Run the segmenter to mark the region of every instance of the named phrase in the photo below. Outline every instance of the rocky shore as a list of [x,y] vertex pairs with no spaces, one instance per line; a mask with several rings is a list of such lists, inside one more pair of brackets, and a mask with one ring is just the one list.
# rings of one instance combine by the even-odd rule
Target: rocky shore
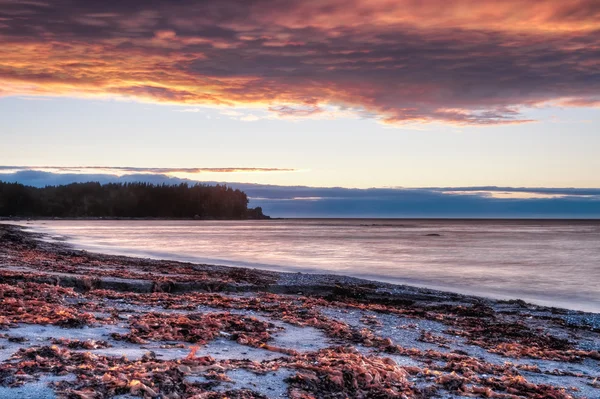
[[23,231],[20,227],[0,224],[0,398],[241,398],[453,398],[474,397],[516,399],[521,398],[600,398],[600,315],[531,305],[520,301],[498,301],[419,288],[379,283],[341,276],[288,273],[113,256],[78,251],[59,243],[45,241],[43,235]]

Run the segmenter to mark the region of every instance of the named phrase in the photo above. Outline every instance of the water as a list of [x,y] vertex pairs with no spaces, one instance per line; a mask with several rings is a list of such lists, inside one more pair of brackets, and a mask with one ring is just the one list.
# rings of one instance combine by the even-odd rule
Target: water
[[26,223],[28,227],[65,239],[78,248],[105,253],[291,271],[336,273],[396,283],[402,283],[498,298],[517,298],[540,304],[600,312],[600,221],[517,221],[417,220],[274,220],[270,221],[43,221]]

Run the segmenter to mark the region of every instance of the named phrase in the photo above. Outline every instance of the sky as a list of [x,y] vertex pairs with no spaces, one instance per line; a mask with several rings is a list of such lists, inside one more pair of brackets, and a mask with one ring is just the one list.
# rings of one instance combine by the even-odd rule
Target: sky
[[[595,0],[539,0],[534,2],[478,0],[336,0],[102,1],[42,1],[0,0],[0,167],[0,173],[9,180],[28,170],[65,174],[126,176],[142,174],[170,178],[291,187],[300,186],[351,189],[393,189],[489,187],[527,188],[527,196],[550,201],[538,188],[600,188],[600,3]],[[469,195],[523,197],[522,191],[488,192],[472,189]],[[447,189],[445,195],[463,195],[463,191]]]

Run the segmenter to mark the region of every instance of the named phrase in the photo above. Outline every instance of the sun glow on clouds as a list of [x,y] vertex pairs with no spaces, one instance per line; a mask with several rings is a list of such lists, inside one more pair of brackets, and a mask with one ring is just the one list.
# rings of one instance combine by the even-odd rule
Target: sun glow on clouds
[[0,96],[63,96],[127,98],[138,101],[203,107],[246,108],[257,110],[233,117],[249,122],[271,118],[331,118],[348,116],[374,118],[389,125],[436,122],[461,125],[485,125],[523,123],[531,121],[522,114],[527,108],[558,104],[571,107],[598,106],[600,61],[596,50],[600,45],[600,3],[595,0],[558,1],[432,0],[309,0],[298,2],[259,0],[243,2],[228,0],[197,2],[137,1],[110,4],[80,1],[43,3],[2,0],[0,14]]

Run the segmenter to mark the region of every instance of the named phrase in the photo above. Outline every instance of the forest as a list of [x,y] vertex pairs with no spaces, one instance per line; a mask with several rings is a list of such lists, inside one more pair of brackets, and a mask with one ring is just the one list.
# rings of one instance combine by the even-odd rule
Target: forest
[[102,184],[94,182],[63,185],[40,188],[14,183],[0,182],[0,217],[58,217],[65,218],[88,217],[128,218],[241,219],[263,219],[268,217],[263,215],[261,207],[248,208],[248,198],[244,192],[222,185],[189,184],[169,185],[157,185],[146,183],[118,183]]

